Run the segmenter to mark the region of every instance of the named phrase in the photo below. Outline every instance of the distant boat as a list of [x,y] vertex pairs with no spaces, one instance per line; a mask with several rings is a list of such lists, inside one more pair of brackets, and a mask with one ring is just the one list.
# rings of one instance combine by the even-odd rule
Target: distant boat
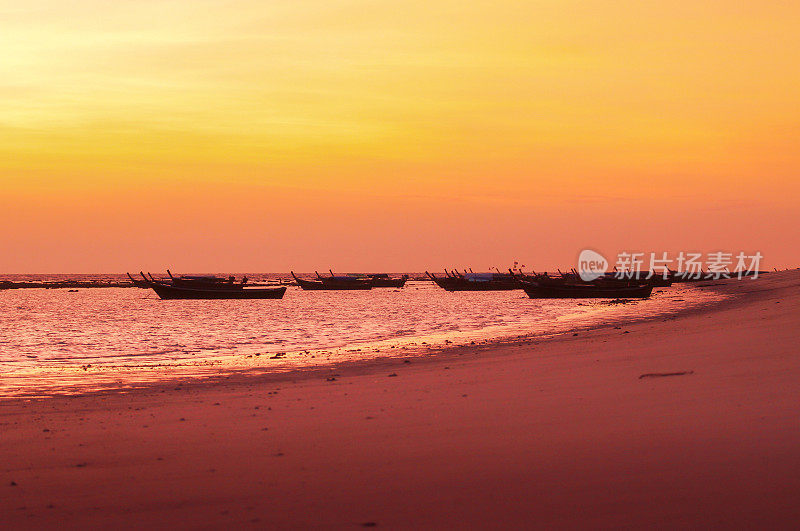
[[434,275],[426,271],[426,275],[440,287],[448,291],[506,291],[510,290],[521,289],[519,282],[510,274],[496,273],[476,273],[470,272],[460,273],[456,271],[451,272],[445,271],[446,277],[442,278]]
[[408,280],[408,275],[404,275],[399,278],[392,278],[385,273],[373,273],[366,276],[372,281],[372,288],[401,288],[406,285],[406,281]]
[[353,277],[322,277],[317,273],[318,280],[307,280],[298,278],[292,270],[291,274],[299,286],[304,290],[369,290],[374,286],[370,280]]
[[241,282],[237,283],[234,276],[222,277],[211,275],[183,275],[176,277],[172,275],[171,271],[167,269],[170,280],[173,286],[180,287],[210,289],[220,289],[224,290],[237,289],[243,289],[247,282],[247,278],[243,277]]
[[[399,278],[391,278],[388,274],[384,273],[358,274],[352,274],[344,276],[338,276],[334,275],[332,270],[330,270],[331,275],[330,279],[349,281],[358,279],[359,280],[367,280],[371,282],[373,288],[402,288],[408,279],[408,275],[403,275]],[[320,279],[325,280],[321,276]]]
[[285,295],[286,287],[272,288],[244,288],[243,284],[236,284],[229,288],[217,286],[209,287],[201,283],[193,286],[191,284],[177,285],[148,278],[140,271],[142,277],[149,287],[154,290],[159,297],[166,300],[171,299],[280,299]]
[[535,280],[518,280],[520,285],[527,295],[532,298],[648,298],[651,294],[655,284],[650,282],[641,283],[637,282],[604,280],[599,282],[590,282],[574,281],[563,279],[549,279],[542,278]]

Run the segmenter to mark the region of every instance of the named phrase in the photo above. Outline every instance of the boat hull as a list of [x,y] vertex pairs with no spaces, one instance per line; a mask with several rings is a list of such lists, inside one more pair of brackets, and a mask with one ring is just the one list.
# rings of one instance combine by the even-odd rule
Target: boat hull
[[229,290],[215,289],[198,289],[173,286],[161,284],[151,283],[149,287],[153,289],[160,298],[164,300],[187,299],[209,300],[212,299],[281,299],[284,295],[286,291],[287,287],[272,288],[236,289]]
[[244,288],[244,284],[227,281],[215,282],[211,282],[199,280],[187,280],[179,278],[172,278],[172,285],[180,288],[206,290],[216,290],[229,291],[240,290]]
[[437,278],[433,280],[438,286],[447,291],[455,292],[456,291],[505,291],[521,289],[521,285],[516,281],[472,281],[456,278]]
[[372,287],[379,288],[400,288],[404,287],[407,279],[405,278],[401,278],[397,279],[371,279]]
[[126,273],[128,277],[132,283],[134,287],[138,288],[147,289],[150,287],[147,281],[143,280],[139,280],[133,277],[130,273]]
[[357,290],[370,290],[373,286],[371,282],[351,281],[318,280],[314,281],[299,279],[296,278],[297,285],[304,290],[311,290],[315,291],[322,290],[344,290],[348,291]]
[[602,286],[590,284],[547,284],[532,282],[522,282],[522,287],[527,295],[531,298],[557,298],[561,299],[580,298],[606,298],[610,299],[623,298],[647,298],[651,295],[653,288],[652,284],[629,286]]

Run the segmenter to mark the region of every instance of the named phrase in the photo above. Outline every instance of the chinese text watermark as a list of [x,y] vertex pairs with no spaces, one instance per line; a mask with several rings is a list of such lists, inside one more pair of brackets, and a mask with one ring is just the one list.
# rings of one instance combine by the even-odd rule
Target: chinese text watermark
[[697,252],[680,252],[674,255],[664,252],[619,252],[613,270],[609,271],[609,262],[602,254],[590,249],[584,249],[578,256],[578,272],[582,280],[589,281],[605,276],[612,276],[619,279],[634,278],[651,278],[658,275],[664,278],[676,277],[690,280],[734,278],[741,279],[746,276],[752,278],[758,278],[760,263],[764,256],[759,252],[752,254],[718,251],[704,254]]

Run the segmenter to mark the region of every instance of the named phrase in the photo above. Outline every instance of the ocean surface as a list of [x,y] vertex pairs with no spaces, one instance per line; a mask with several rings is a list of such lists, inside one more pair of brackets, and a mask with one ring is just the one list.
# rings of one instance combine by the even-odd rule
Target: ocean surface
[[[723,296],[695,285],[677,284],[669,288],[657,288],[650,299],[617,305],[608,301],[530,300],[521,290],[505,292],[447,292],[428,281],[409,281],[403,289],[382,288],[369,291],[305,291],[290,286],[282,300],[161,301],[151,290],[133,288],[51,289],[0,290],[0,396],[42,396],[139,387],[154,382],[226,374],[239,371],[279,372],[372,358],[425,356],[453,346],[510,341],[562,333],[578,329],[674,313],[720,300]],[[0,280],[124,280],[124,275],[5,275]],[[253,282],[286,279],[287,275],[249,274]]]

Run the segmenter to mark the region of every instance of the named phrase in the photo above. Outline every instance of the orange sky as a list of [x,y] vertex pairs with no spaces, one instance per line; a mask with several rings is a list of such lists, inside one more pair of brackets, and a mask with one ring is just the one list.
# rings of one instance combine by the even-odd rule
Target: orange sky
[[506,2],[301,0],[290,2],[234,1],[49,1],[0,4],[0,223],[4,229],[0,272],[108,272],[169,267],[181,271],[402,270],[465,266],[481,269],[508,266],[514,258],[541,269],[574,265],[579,249],[663,251],[762,251],[770,268],[800,265],[800,149],[800,4],[795,2],[597,1]]

